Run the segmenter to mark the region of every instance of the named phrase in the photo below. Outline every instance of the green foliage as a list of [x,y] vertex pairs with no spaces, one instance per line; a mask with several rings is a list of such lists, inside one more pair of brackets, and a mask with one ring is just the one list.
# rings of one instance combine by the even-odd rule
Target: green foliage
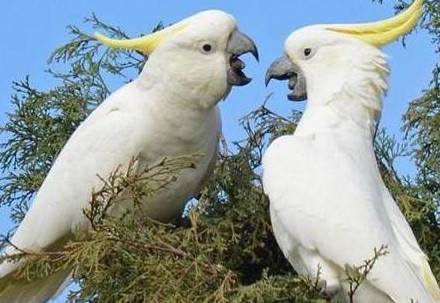
[[[440,60],[433,69],[432,78],[427,89],[423,91],[422,96],[411,102],[407,111],[403,118],[404,125],[403,130],[411,147],[409,152],[417,168],[417,175],[411,184],[402,184],[402,198],[398,197],[403,205],[411,205],[410,212],[406,212],[407,207],[403,208],[405,215],[411,215],[410,222],[417,235],[422,247],[428,254],[433,271],[439,281],[440,274],[440,158]],[[425,10],[420,27],[427,31],[432,37],[435,53],[440,55],[440,2],[436,0],[425,0]],[[400,10],[403,5],[397,6]]]
[[[48,92],[44,92],[32,87],[29,78],[15,82],[13,88],[15,92],[12,98],[12,102],[15,107],[15,111],[9,114],[9,120],[0,130],[6,140],[0,144],[0,168],[4,174],[0,179],[3,185],[0,189],[0,205],[6,205],[12,208],[13,220],[20,222],[27,210],[29,202],[42,183],[56,156],[72,133],[91,111],[102,102],[109,93],[106,83],[116,79],[129,80],[125,74],[129,69],[132,73],[140,70],[144,58],[130,52],[115,52],[111,50],[100,51],[100,45],[96,43],[94,38],[82,32],[78,28],[71,26],[69,30],[73,38],[71,42],[55,50],[50,59],[51,65],[48,73],[60,83]],[[94,27],[105,31],[109,36],[126,37],[121,30],[105,25],[94,16],[85,20]],[[61,72],[54,71],[59,64]]]
[[17,221],[22,218],[27,209],[27,203],[41,185],[56,155],[60,150],[70,135],[87,115],[86,97],[79,95],[80,88],[76,84],[67,86],[60,86],[47,93],[40,92],[32,88],[27,77],[24,81],[14,83],[15,94],[11,99],[16,109],[14,113],[9,115],[9,120],[0,130],[8,134],[8,140],[1,144],[2,151],[0,155],[1,168],[5,173],[1,180],[5,184],[0,191],[0,204],[12,206],[14,211],[13,216]]
[[[42,253],[23,252],[28,263],[19,274],[25,278],[38,278],[75,265],[75,280],[82,289],[70,295],[73,302],[270,302],[325,302],[319,281],[311,281],[297,276],[280,251],[272,234],[268,211],[268,198],[263,194],[261,180],[261,161],[264,148],[276,137],[293,132],[301,113],[293,112],[286,118],[273,112],[264,104],[242,119],[241,123],[247,134],[245,139],[235,144],[232,152],[225,143],[211,180],[196,203],[188,212],[188,226],[165,225],[148,219],[139,208],[134,207],[135,216],[130,213],[116,217],[106,216],[106,210],[114,205],[120,193],[128,190],[134,199],[153,194],[157,188],[166,187],[179,169],[191,169],[191,159],[166,159],[156,167],[151,167],[141,174],[136,174],[129,168],[126,172],[116,168],[111,176],[101,176],[103,186],[91,196],[90,210],[85,212],[92,229],[90,233],[78,233],[75,239],[59,249]],[[13,208],[13,218],[18,222],[22,219],[31,200],[63,145],[82,120],[109,94],[110,86],[120,86],[138,73],[146,58],[136,52],[104,50],[89,36],[76,27],[70,27],[72,41],[56,50],[51,58],[49,73],[60,83],[47,93],[34,89],[27,78],[14,84],[15,93],[12,99],[15,109],[2,129],[4,141],[0,146],[0,163],[3,174],[0,191],[0,204]],[[439,66],[433,72],[434,79],[422,97],[412,102],[404,119],[407,141],[399,142],[384,131],[380,131],[376,139],[376,153],[383,178],[412,227],[421,245],[429,256],[435,276],[440,280],[439,183],[440,144]],[[431,33],[439,53],[440,3],[427,0],[424,27]],[[353,285],[353,291],[364,280],[374,263],[385,252],[379,247],[371,260],[347,268],[348,281]],[[414,178],[401,176],[396,168],[395,159],[401,157],[413,156],[418,175]],[[108,26],[93,16],[87,22],[110,36],[127,37],[119,28]]]
[[[223,156],[214,176],[222,176],[221,184],[214,179],[203,193],[197,206],[189,212],[190,228],[177,227],[154,222],[143,215],[140,208],[135,208],[136,214],[128,213],[121,217],[108,217],[106,211],[113,206],[119,194],[129,189],[135,202],[143,196],[153,194],[159,188],[165,187],[174,180],[175,173],[183,169],[192,169],[191,158],[172,159],[164,161],[140,174],[135,174],[131,168],[123,172],[118,169],[103,181],[103,186],[92,194],[90,210],[85,211],[93,231],[87,234],[80,233],[62,249],[38,254],[23,252],[29,263],[18,276],[34,279],[55,273],[59,269],[78,265],[75,276],[81,288],[80,292],[72,293],[73,302],[320,302],[316,283],[295,277],[274,241],[268,221],[268,202],[260,187],[252,184],[259,181],[259,175],[253,174],[250,161],[245,161],[254,150],[251,145],[236,145],[239,150],[236,154]],[[243,191],[249,195],[243,197]],[[237,190],[237,185],[244,191]]]
[[[420,97],[410,102],[409,108],[403,117],[403,130],[405,137],[402,142],[397,142],[395,138],[381,131],[376,138],[376,152],[383,179],[412,228],[422,249],[426,252],[430,260],[431,267],[438,281],[440,277],[440,134],[438,130],[440,126],[440,61],[433,67],[432,79]],[[425,0],[424,11],[420,27],[431,35],[435,53],[440,55],[440,3],[436,0]],[[400,176],[396,168],[396,160],[400,157],[410,157],[415,165],[417,171],[415,177]],[[399,1],[395,8],[398,12],[406,8],[412,1]]]

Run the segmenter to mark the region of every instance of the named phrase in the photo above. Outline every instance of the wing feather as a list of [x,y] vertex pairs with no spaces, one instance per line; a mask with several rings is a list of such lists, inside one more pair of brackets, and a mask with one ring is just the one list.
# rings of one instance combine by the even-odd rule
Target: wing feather
[[[11,240],[14,245],[22,249],[40,251],[70,234],[77,226],[86,223],[82,211],[87,206],[93,189],[103,185],[98,175],[105,178],[120,165],[127,165],[133,156],[137,156],[141,149],[141,145],[145,143],[145,129],[141,132],[143,120],[118,108],[109,100],[108,104],[95,110],[87,120],[83,122],[71,137],[57,158],[36,196],[30,209]],[[4,264],[0,270],[0,277],[5,275],[16,267],[11,264]],[[16,249],[9,247],[5,253],[13,253]]]
[[[267,151],[263,162],[264,176],[263,180],[265,191],[271,200],[271,211],[276,214],[278,230],[283,234],[276,237],[282,247],[289,247],[291,251],[286,253],[298,258],[294,251],[303,249],[320,253],[322,260],[338,266],[342,277],[346,265],[361,265],[363,261],[372,258],[374,248],[387,244],[390,254],[380,259],[370,276],[369,283],[398,302],[408,301],[412,298],[424,302],[438,302],[435,290],[436,284],[427,264],[411,230],[384,186],[377,169],[373,149],[360,140],[349,146],[339,138],[329,133],[322,136],[297,137],[291,136],[282,137],[274,141]],[[303,258],[300,263],[306,264],[311,261]],[[384,190],[389,195],[388,199],[384,198]],[[426,289],[431,289],[429,295]]]

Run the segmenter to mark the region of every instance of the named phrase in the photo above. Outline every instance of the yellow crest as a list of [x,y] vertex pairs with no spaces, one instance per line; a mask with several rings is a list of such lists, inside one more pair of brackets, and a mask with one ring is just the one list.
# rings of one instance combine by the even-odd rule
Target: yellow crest
[[122,40],[114,39],[107,37],[103,35],[98,32],[95,33],[95,38],[102,43],[108,46],[113,48],[126,49],[131,49],[139,51],[145,54],[150,54],[167,38],[178,32],[182,30],[186,27],[186,22],[180,22],[173,25],[148,35],[137,38]]
[[409,32],[415,27],[423,11],[423,0],[415,0],[411,6],[402,13],[394,17],[381,21],[363,24],[341,25],[337,25],[329,27],[328,30],[337,32],[353,36],[377,47],[381,47],[395,40]]

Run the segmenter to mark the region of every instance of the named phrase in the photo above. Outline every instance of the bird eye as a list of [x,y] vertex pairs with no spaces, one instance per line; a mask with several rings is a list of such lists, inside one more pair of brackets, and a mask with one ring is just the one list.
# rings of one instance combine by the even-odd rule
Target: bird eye
[[304,51],[304,56],[306,57],[310,57],[310,56],[312,53],[312,49],[310,48],[305,48]]
[[212,48],[213,47],[209,44],[203,44],[202,48],[205,53],[207,53],[211,52]]

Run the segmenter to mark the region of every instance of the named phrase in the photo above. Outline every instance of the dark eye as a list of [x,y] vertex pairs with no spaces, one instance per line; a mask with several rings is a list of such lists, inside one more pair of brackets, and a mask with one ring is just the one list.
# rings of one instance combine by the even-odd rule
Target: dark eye
[[304,55],[305,57],[309,57],[312,53],[312,49],[310,48],[305,48],[304,51]]
[[203,51],[207,53],[208,53],[212,50],[212,46],[209,44],[204,44],[202,47]]

